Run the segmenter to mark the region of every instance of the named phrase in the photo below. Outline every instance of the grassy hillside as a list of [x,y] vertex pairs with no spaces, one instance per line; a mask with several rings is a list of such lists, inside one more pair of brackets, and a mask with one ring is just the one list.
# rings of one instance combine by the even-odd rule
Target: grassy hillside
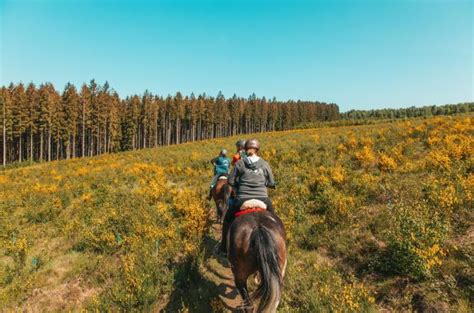
[[[262,156],[270,163],[279,185],[271,194],[277,212],[287,226],[290,254],[281,311],[332,311],[336,312],[425,309],[468,311],[473,297],[473,235],[472,216],[474,181],[473,166],[473,121],[471,115],[372,125],[319,128],[255,135],[262,142]],[[208,306],[220,311],[221,306],[212,286],[201,277],[199,269],[207,253],[204,247],[210,231],[209,215],[211,206],[204,200],[211,175],[209,160],[223,147],[232,150],[236,137],[175,146],[10,169],[0,172],[0,307],[40,310],[95,309],[151,309],[207,311]]]

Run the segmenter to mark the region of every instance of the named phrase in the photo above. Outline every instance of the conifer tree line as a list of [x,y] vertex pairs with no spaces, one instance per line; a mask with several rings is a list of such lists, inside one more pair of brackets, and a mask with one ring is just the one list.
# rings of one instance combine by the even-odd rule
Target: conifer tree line
[[419,107],[414,107],[394,109],[386,108],[388,109],[359,110],[352,110],[340,114],[341,119],[347,120],[360,119],[393,119],[402,118],[425,117],[440,115],[449,115],[463,113],[474,112],[474,103],[470,102],[464,102],[464,103],[440,105],[435,105]]
[[92,80],[87,84],[83,84],[78,90],[73,84],[67,83],[61,94],[50,82],[37,86],[32,83],[25,85],[21,83],[0,87],[0,127],[2,131],[0,138],[0,157],[4,166],[9,163],[27,161],[47,161],[97,155],[107,153],[153,147],[248,133],[290,129],[301,123],[316,121],[335,120],[340,116],[337,104],[306,101],[278,101],[274,99],[257,98],[254,94],[247,98],[234,96],[226,99],[220,92],[215,98],[205,94],[184,96],[179,92],[172,96],[162,97],[146,91],[142,94],[129,96],[123,99],[105,82],[102,86]]

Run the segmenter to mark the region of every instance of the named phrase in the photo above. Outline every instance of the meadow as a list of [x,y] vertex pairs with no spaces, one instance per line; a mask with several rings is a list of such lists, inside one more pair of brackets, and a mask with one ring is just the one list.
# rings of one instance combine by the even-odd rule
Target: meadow
[[[271,164],[278,186],[270,192],[276,211],[285,223],[288,235],[289,260],[280,312],[362,312],[428,310],[443,312],[471,312],[473,295],[473,239],[474,145],[473,140],[474,126],[472,114],[363,125],[328,127],[256,134],[262,145],[261,156]],[[223,310],[215,286],[202,275],[203,263],[209,255],[213,205],[205,200],[212,172],[209,160],[223,148],[233,151],[237,136],[170,146],[0,170],[0,307],[10,309],[61,311],[86,309],[140,311],[152,310],[202,312]]]

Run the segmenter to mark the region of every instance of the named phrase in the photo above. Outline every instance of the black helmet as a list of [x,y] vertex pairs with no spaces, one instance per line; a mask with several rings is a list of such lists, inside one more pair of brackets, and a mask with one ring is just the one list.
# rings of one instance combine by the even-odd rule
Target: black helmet
[[260,146],[259,141],[256,139],[251,139],[247,141],[246,141],[245,145],[245,149],[247,150],[251,148],[253,148],[257,150],[259,150]]
[[245,146],[245,140],[239,140],[236,142],[236,146],[242,148],[246,147]]

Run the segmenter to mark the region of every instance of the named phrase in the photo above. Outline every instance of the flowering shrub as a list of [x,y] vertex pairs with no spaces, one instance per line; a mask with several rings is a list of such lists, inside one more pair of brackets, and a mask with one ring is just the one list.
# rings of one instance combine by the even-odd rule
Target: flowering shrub
[[442,217],[435,213],[429,211],[429,207],[422,203],[417,203],[415,206],[403,204],[397,204],[391,211],[392,218],[390,226],[386,231],[385,235],[388,246],[387,257],[384,261],[383,267],[386,271],[409,275],[417,279],[430,277],[435,266],[440,265],[446,254],[446,250],[443,247],[449,231],[449,223]]
[[382,153],[379,158],[378,162],[378,166],[380,170],[385,171],[392,171],[396,169],[397,165],[396,161],[391,157],[386,154]]
[[[258,134],[262,147],[260,155],[270,163],[278,184],[276,189],[269,191],[275,210],[285,224],[289,251],[289,260],[281,307],[284,312],[303,311],[361,312],[377,309],[378,304],[394,311],[411,311],[410,290],[425,290],[429,284],[443,285],[444,277],[454,277],[459,283],[467,280],[462,269],[468,267],[469,248],[459,244],[455,254],[450,247],[456,239],[464,243],[473,206],[474,177],[472,173],[474,124],[470,115],[372,125],[333,127]],[[40,311],[49,310],[56,311],[89,308],[93,310],[158,311],[176,290],[184,286],[205,267],[201,266],[203,250],[210,228],[209,213],[215,211],[204,200],[212,174],[209,161],[222,148],[233,149],[236,137],[152,149],[35,165],[0,171],[0,308]],[[38,297],[80,280],[83,294],[64,302],[44,304]],[[454,287],[437,287],[437,292],[452,303],[465,300],[468,289],[460,284]],[[400,293],[392,279],[408,276],[414,285]],[[215,308],[222,308],[214,296],[201,294],[196,298]]]
[[340,184],[344,182],[345,177],[345,173],[344,169],[340,166],[335,166],[331,171],[331,178],[334,183]]
[[355,157],[361,166],[366,167],[372,166],[376,159],[375,155],[371,147],[369,146],[363,146],[361,150],[360,150],[355,153]]
[[375,303],[375,299],[364,283],[359,282],[353,277],[346,279],[324,262],[312,263],[307,262],[306,258],[299,255],[299,259],[304,261],[294,265],[288,273],[285,291],[289,293],[284,299],[282,304],[284,312],[286,308],[292,308],[287,311],[298,312],[356,312],[367,311]]

